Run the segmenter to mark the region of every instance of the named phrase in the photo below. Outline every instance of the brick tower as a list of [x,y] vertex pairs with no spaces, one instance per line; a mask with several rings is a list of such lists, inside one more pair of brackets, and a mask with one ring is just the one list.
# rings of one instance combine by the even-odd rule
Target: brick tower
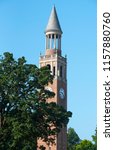
[[[61,43],[62,31],[59,22],[55,7],[53,7],[51,13],[47,26],[45,32],[46,39],[45,46],[45,55],[41,55],[40,58],[40,67],[46,66],[47,65],[50,69],[53,75],[54,75],[54,79],[53,84],[45,88],[47,88],[55,93],[55,97],[46,101],[51,102],[52,101],[58,103],[56,104],[62,105],[66,110],[67,108],[67,80],[66,76],[67,66],[67,62],[66,57],[64,57],[62,56]],[[62,128],[61,131],[56,138],[55,143],[54,145],[45,145],[47,144],[39,140],[38,142],[38,146],[40,145],[44,145],[46,148],[46,150],[67,150],[67,130],[66,128]]]

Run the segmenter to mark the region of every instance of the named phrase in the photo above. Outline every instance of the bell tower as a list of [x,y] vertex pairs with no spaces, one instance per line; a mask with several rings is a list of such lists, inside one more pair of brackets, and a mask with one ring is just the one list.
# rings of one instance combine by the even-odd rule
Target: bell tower
[[[67,61],[66,57],[63,57],[62,55],[61,44],[62,32],[60,24],[58,18],[55,6],[52,9],[47,26],[45,32],[45,55],[41,55],[40,58],[40,67],[46,66],[47,65],[51,71],[54,76],[53,84],[52,85],[50,84],[47,88],[55,93],[55,97],[46,101],[51,102],[53,102],[52,101],[58,104],[63,106],[66,110],[67,108]],[[45,146],[46,148],[46,150],[67,150],[67,128],[62,128],[60,133],[57,136],[55,142],[55,144],[51,145],[45,145],[47,144],[41,141],[38,142],[38,146],[41,145]]]

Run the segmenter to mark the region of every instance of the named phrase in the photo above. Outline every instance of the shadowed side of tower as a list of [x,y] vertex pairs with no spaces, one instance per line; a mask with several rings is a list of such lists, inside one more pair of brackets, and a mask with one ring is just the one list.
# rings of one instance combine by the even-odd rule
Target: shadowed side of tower
[[[46,39],[45,46],[45,55],[41,55],[40,58],[40,67],[47,66],[45,65],[49,66],[49,67],[51,71],[54,76],[53,84],[48,85],[47,89],[48,88],[50,89],[55,93],[55,97],[51,99],[48,99],[47,102],[52,102],[52,101],[58,104],[58,105],[62,105],[66,110],[67,108],[67,61],[66,57],[64,57],[62,56],[61,43],[62,32],[60,24],[58,18],[55,6],[52,9],[47,26],[45,32]],[[60,133],[55,137],[55,144],[51,145],[47,145],[46,143],[41,140],[38,140],[38,148],[41,144],[42,145],[46,147],[46,150],[67,150],[67,128],[62,128]]]

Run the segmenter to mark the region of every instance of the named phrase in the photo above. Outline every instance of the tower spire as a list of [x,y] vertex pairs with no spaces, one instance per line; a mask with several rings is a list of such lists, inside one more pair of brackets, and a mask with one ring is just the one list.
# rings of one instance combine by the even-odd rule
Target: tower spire
[[51,12],[48,23],[46,28],[45,33],[50,32],[59,32],[57,33],[62,34],[61,26],[60,25],[57,14],[56,10],[55,5],[54,5]]

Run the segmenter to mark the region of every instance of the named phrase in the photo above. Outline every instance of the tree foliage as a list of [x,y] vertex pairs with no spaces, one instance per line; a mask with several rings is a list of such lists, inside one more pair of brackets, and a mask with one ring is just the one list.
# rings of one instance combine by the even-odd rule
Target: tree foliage
[[75,150],[75,146],[80,142],[80,139],[78,135],[73,128],[70,127],[68,130],[67,137],[67,146],[68,144],[67,149],[70,150]]
[[76,150],[94,150],[94,146],[92,142],[88,140],[83,140],[79,143],[81,144],[76,145]]
[[96,127],[95,134],[96,135],[92,135],[92,137],[94,144],[94,150],[97,150],[97,129]]
[[67,112],[62,106],[59,106],[55,103],[46,103],[46,99],[54,97],[54,93],[49,91],[45,89],[45,86],[53,82],[53,77],[50,73],[49,68],[45,67],[39,69],[37,66],[30,64],[26,64],[26,61],[24,57],[20,58],[16,61],[13,57],[13,54],[7,52],[3,54],[5,55],[0,57],[0,150],[36,150],[36,143],[38,138],[42,138],[47,142],[53,142],[53,139],[51,135],[57,134],[60,130],[62,126],[66,126],[71,116],[71,112]]
[[70,127],[68,130],[67,137],[67,141],[68,139],[67,144],[68,142],[67,149],[68,150],[97,150],[97,129],[96,127],[95,134],[96,135],[92,135],[92,141],[87,140],[85,139],[86,140],[81,140],[73,128]]

